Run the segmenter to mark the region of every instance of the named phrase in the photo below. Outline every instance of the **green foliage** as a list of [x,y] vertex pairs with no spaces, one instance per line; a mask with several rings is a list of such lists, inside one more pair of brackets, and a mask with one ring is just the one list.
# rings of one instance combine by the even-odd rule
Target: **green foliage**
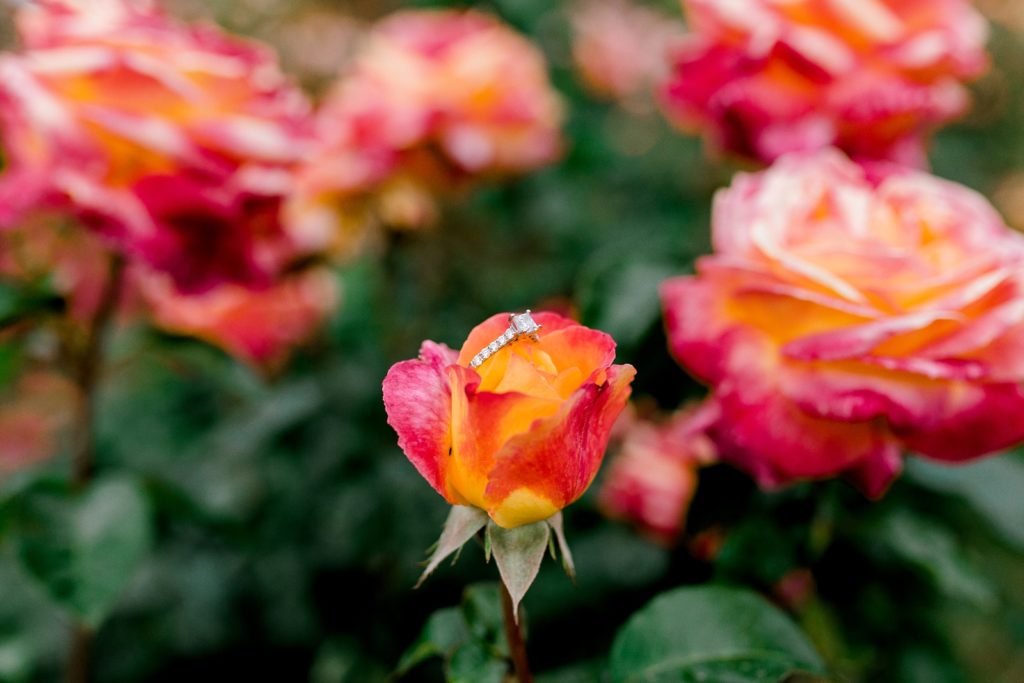
[[468,586],[459,606],[439,610],[430,615],[418,639],[399,661],[397,672],[401,677],[408,674],[416,667],[429,659],[438,657],[444,660],[445,676],[448,683],[501,683],[507,671],[508,646],[504,635],[498,584],[487,583]]
[[908,466],[908,475],[922,485],[937,491],[959,496],[965,501],[1000,535],[1001,539],[1020,551],[1024,551],[1024,495],[1024,456],[1016,454],[1012,456],[987,459],[952,469],[920,460],[912,460]]
[[796,672],[823,673],[824,664],[798,628],[785,615],[755,594],[745,590],[720,586],[705,586],[676,589],[660,596],[634,615],[617,635],[610,657],[611,678],[614,683],[699,683],[703,681],[719,683],[776,683]]
[[22,567],[58,605],[86,624],[96,627],[104,620],[147,555],[153,538],[148,503],[139,482],[125,478],[104,478],[96,481],[83,491],[72,491],[60,483],[46,481],[23,492],[14,512],[15,522],[14,540]]

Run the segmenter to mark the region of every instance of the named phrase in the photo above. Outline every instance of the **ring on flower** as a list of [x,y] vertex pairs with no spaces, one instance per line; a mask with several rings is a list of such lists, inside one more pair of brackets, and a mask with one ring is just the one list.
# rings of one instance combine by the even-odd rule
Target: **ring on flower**
[[522,313],[513,313],[509,315],[509,327],[505,332],[476,354],[470,363],[470,367],[477,368],[501,348],[523,337],[528,337],[534,342],[539,341],[538,333],[541,327],[532,317],[530,309]]

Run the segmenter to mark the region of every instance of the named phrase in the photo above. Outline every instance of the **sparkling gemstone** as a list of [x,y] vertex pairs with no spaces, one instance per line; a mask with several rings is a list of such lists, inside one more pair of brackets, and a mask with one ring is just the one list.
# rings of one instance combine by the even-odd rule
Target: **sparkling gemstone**
[[526,313],[514,314],[511,320],[511,325],[516,333],[525,335],[534,333],[541,328],[534,320],[529,312]]
[[494,353],[498,348],[498,347],[497,343],[492,342],[487,348],[490,353]]

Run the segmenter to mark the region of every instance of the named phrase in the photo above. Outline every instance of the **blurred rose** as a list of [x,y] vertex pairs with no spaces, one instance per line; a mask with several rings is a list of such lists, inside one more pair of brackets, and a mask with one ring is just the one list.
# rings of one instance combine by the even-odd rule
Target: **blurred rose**
[[572,51],[575,64],[584,84],[596,95],[614,100],[622,100],[647,92],[652,85],[661,81],[667,76],[670,47],[680,42],[684,33],[684,26],[680,20],[668,17],[650,8],[625,0],[586,0],[576,6],[571,15],[573,35]]
[[[185,294],[176,289],[169,277],[135,263],[128,266],[119,298],[120,319],[148,319],[155,325],[181,335],[193,336],[221,348],[241,360],[260,367],[273,368],[285,361],[291,348],[308,339],[337,305],[338,295],[333,276],[321,268],[298,271],[278,279],[271,287],[254,289],[227,283],[201,294]],[[0,278],[16,286],[44,282],[66,301],[68,315],[79,324],[91,321],[98,308],[109,278],[110,252],[96,235],[51,217],[35,216],[18,228],[0,233]]]
[[606,472],[600,494],[600,505],[609,516],[633,521],[660,542],[670,543],[678,537],[685,525],[686,515],[698,483],[698,469],[716,458],[715,447],[706,432],[717,416],[717,407],[711,402],[700,407],[684,409],[660,423],[635,418],[626,420],[625,431],[619,451]]
[[74,411],[77,394],[75,387],[70,381],[54,373],[42,372],[29,372],[24,375],[0,397],[0,475],[5,475],[55,455],[58,448],[60,432],[69,425]]
[[715,199],[713,227],[714,255],[698,260],[696,275],[666,281],[662,290],[671,349],[681,363],[712,387],[722,413],[715,431],[722,457],[748,470],[766,486],[848,472],[870,496],[879,496],[899,470],[902,447],[942,461],[965,461],[1024,441],[1024,267],[1024,237],[1007,228],[985,199],[966,188],[919,172],[896,171],[881,179],[869,179],[861,168],[832,150],[814,155],[785,157],[765,173],[742,175]]
[[164,278],[146,277],[142,283],[143,297],[151,309],[154,324],[169,331],[198,338],[222,349],[240,359],[260,367],[272,368],[285,361],[291,348],[307,340],[318,328],[337,303],[338,293],[333,276],[325,270],[311,270],[280,279],[271,288],[254,290],[227,283],[199,296],[188,296],[177,292]]
[[813,574],[806,568],[791,569],[776,582],[772,588],[773,596],[782,606],[791,611],[796,611],[806,606],[816,593],[816,585]]
[[342,215],[342,229],[351,228],[356,240],[361,236],[368,201],[373,219],[391,210],[387,221],[414,228],[429,221],[434,212],[431,194],[449,192],[475,178],[526,172],[552,162],[561,150],[562,103],[548,81],[543,55],[525,38],[489,15],[471,11],[401,11],[381,22],[368,36],[367,46],[321,107],[317,118],[319,146],[300,174],[300,188],[288,215],[296,230],[314,244],[327,244],[339,239],[333,234],[338,214],[355,211],[356,219]]
[[26,5],[16,15],[23,50],[0,57],[0,120],[8,165],[0,181],[0,223],[13,224],[27,211],[46,206],[68,211],[104,235],[130,256],[171,275],[182,290],[203,291],[224,281],[266,285],[296,250],[277,219],[279,203],[291,186],[290,169],[306,148],[308,104],[278,71],[273,55],[262,47],[226,36],[214,27],[176,24],[148,2],[121,0],[44,0]]
[[675,76],[664,86],[663,97],[667,110],[681,125],[703,131],[716,149],[768,162],[791,151],[809,151],[835,144],[857,159],[884,159],[919,167],[926,166],[924,141],[931,130],[961,114],[969,104],[963,82],[981,74],[988,63],[984,48],[988,24],[963,0],[683,0],[694,33],[675,55]]
[[474,506],[485,510],[498,525],[509,528],[544,520],[580,497],[591,483],[601,463],[613,423],[626,404],[635,370],[630,365],[613,365],[616,344],[609,336],[549,312],[534,315],[540,325],[539,342],[517,341],[500,350],[475,370],[468,367],[472,357],[505,331],[509,323],[507,314],[497,314],[473,329],[458,355],[446,346],[427,341],[422,346],[419,359],[399,362],[390,369],[382,387],[389,423],[399,435],[399,445],[423,477],[451,504]]

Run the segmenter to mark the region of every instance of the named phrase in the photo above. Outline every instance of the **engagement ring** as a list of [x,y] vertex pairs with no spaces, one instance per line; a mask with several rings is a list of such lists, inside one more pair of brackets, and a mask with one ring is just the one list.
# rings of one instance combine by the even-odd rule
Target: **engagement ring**
[[470,367],[475,369],[500,349],[514,341],[527,337],[534,341],[539,341],[538,332],[542,327],[532,319],[531,310],[521,313],[514,313],[509,315],[509,327],[505,332],[478,353],[470,362]]

